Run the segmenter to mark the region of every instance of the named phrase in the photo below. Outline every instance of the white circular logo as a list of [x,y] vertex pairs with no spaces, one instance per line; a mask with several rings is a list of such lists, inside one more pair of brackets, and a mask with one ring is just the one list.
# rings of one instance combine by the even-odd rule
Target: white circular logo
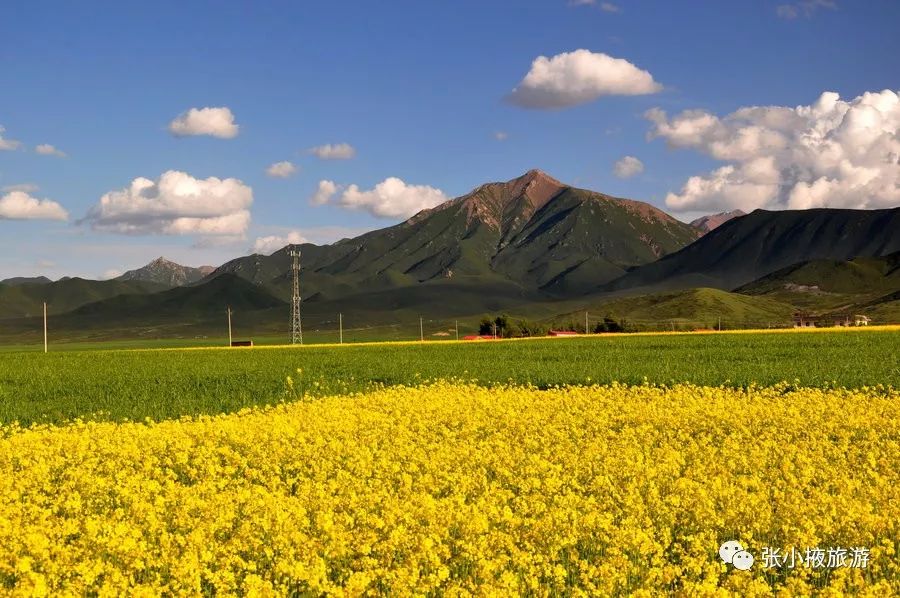
[[733,564],[733,558],[735,554],[744,550],[742,545],[738,541],[730,540],[722,544],[719,550],[720,557],[724,563]]
[[746,571],[750,569],[754,562],[754,556],[745,550],[742,550],[735,553],[732,558],[732,563],[736,569]]

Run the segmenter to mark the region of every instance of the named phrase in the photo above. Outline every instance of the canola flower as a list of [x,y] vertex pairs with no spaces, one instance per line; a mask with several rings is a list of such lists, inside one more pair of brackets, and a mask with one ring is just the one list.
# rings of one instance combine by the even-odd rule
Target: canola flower
[[[438,381],[415,387],[391,387],[357,395],[297,401],[230,414],[159,422],[100,423],[77,421],[63,426],[0,427],[0,593],[14,595],[444,595],[448,596],[767,595],[892,595],[900,591],[900,392],[891,388],[815,389],[793,387],[577,386],[545,389],[523,386],[484,387],[457,381]],[[765,546],[866,546],[871,552],[867,568],[738,570],[721,562],[716,551],[724,540],[736,540],[756,554]]]

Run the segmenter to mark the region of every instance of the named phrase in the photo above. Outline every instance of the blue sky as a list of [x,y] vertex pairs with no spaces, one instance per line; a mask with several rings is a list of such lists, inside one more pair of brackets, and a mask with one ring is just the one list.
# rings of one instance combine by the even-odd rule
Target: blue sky
[[[650,202],[681,217],[733,207],[894,206],[898,166],[891,137],[898,123],[895,95],[853,101],[866,93],[900,89],[896,59],[900,54],[900,3],[892,1],[660,2],[629,0],[574,4],[565,0],[421,2],[177,2],[130,3],[9,2],[0,7],[0,138],[15,146],[0,151],[0,197],[14,193],[59,204],[68,214],[67,220],[0,215],[0,278],[23,275],[99,277],[139,266],[160,254],[190,265],[213,264],[247,253],[264,236],[276,243],[292,232],[317,243],[400,222],[415,203],[460,195],[484,182],[510,179],[535,166],[570,184]],[[237,179],[252,192],[248,224],[220,235],[130,219],[128,235],[119,219],[96,216],[101,196],[128,188],[140,176],[156,184],[167,170],[198,179]],[[511,96],[541,55],[550,59],[584,49],[585,68],[605,69],[597,55],[626,60],[635,73],[646,72],[656,87],[637,93],[608,91],[566,107],[524,107]],[[869,175],[836,175],[835,166],[817,163],[815,148],[799,159],[794,146],[821,123],[855,110],[859,114],[878,113],[866,137],[842,136],[845,152],[864,146],[878,159],[855,157],[852,166]],[[169,124],[189,109],[228,108],[238,129],[236,136],[172,135]],[[792,118],[765,125],[777,141],[747,149],[747,131],[759,132],[763,117],[725,118],[745,106],[786,107]],[[324,160],[310,153],[310,148],[341,142],[353,147],[353,158]],[[758,174],[759,158],[768,156],[804,175]],[[614,174],[614,164],[627,155],[639,160],[644,169],[625,178]],[[334,182],[336,191],[324,205],[309,204],[321,181]],[[299,170],[287,179],[267,176],[266,168],[286,160]],[[795,114],[796,106],[813,106],[826,90],[841,98]],[[403,182],[398,194],[375,186],[391,176]],[[66,156],[38,154],[37,145],[48,144]],[[666,113],[654,121],[645,114],[656,107]],[[695,190],[683,188],[691,176],[699,177]]]

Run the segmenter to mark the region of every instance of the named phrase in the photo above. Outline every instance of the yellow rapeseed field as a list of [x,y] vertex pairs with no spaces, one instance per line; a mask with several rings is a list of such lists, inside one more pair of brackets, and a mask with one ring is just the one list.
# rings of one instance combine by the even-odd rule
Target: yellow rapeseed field
[[[581,386],[544,390],[517,386],[486,388],[469,383],[440,381],[415,387],[392,387],[361,395],[292,402],[226,415],[161,422],[110,423],[76,422],[67,425],[0,428],[0,593],[19,595],[135,595],[184,594],[309,595],[728,595],[891,594],[900,592],[900,392],[891,389],[717,388],[691,386]],[[866,567],[763,566],[764,549],[866,547]],[[725,540],[738,540],[758,561],[746,572],[720,561],[718,549]]]

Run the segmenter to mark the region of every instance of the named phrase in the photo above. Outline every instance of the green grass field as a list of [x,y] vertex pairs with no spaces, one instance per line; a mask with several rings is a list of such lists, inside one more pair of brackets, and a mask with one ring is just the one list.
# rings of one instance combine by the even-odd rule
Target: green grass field
[[529,383],[542,387],[590,382],[655,383],[689,382],[708,385],[742,385],[800,381],[800,385],[858,387],[877,384],[900,386],[900,332],[896,328],[829,332],[745,333],[604,336],[581,338],[462,343],[455,342],[236,349],[70,351],[54,353],[0,352],[0,423],[58,422],[79,417],[140,420],[144,418],[163,419],[186,415],[219,413],[293,398],[287,391],[286,377],[294,376],[298,390],[314,395],[360,391],[374,384],[414,384],[424,379],[456,377],[487,383]]

